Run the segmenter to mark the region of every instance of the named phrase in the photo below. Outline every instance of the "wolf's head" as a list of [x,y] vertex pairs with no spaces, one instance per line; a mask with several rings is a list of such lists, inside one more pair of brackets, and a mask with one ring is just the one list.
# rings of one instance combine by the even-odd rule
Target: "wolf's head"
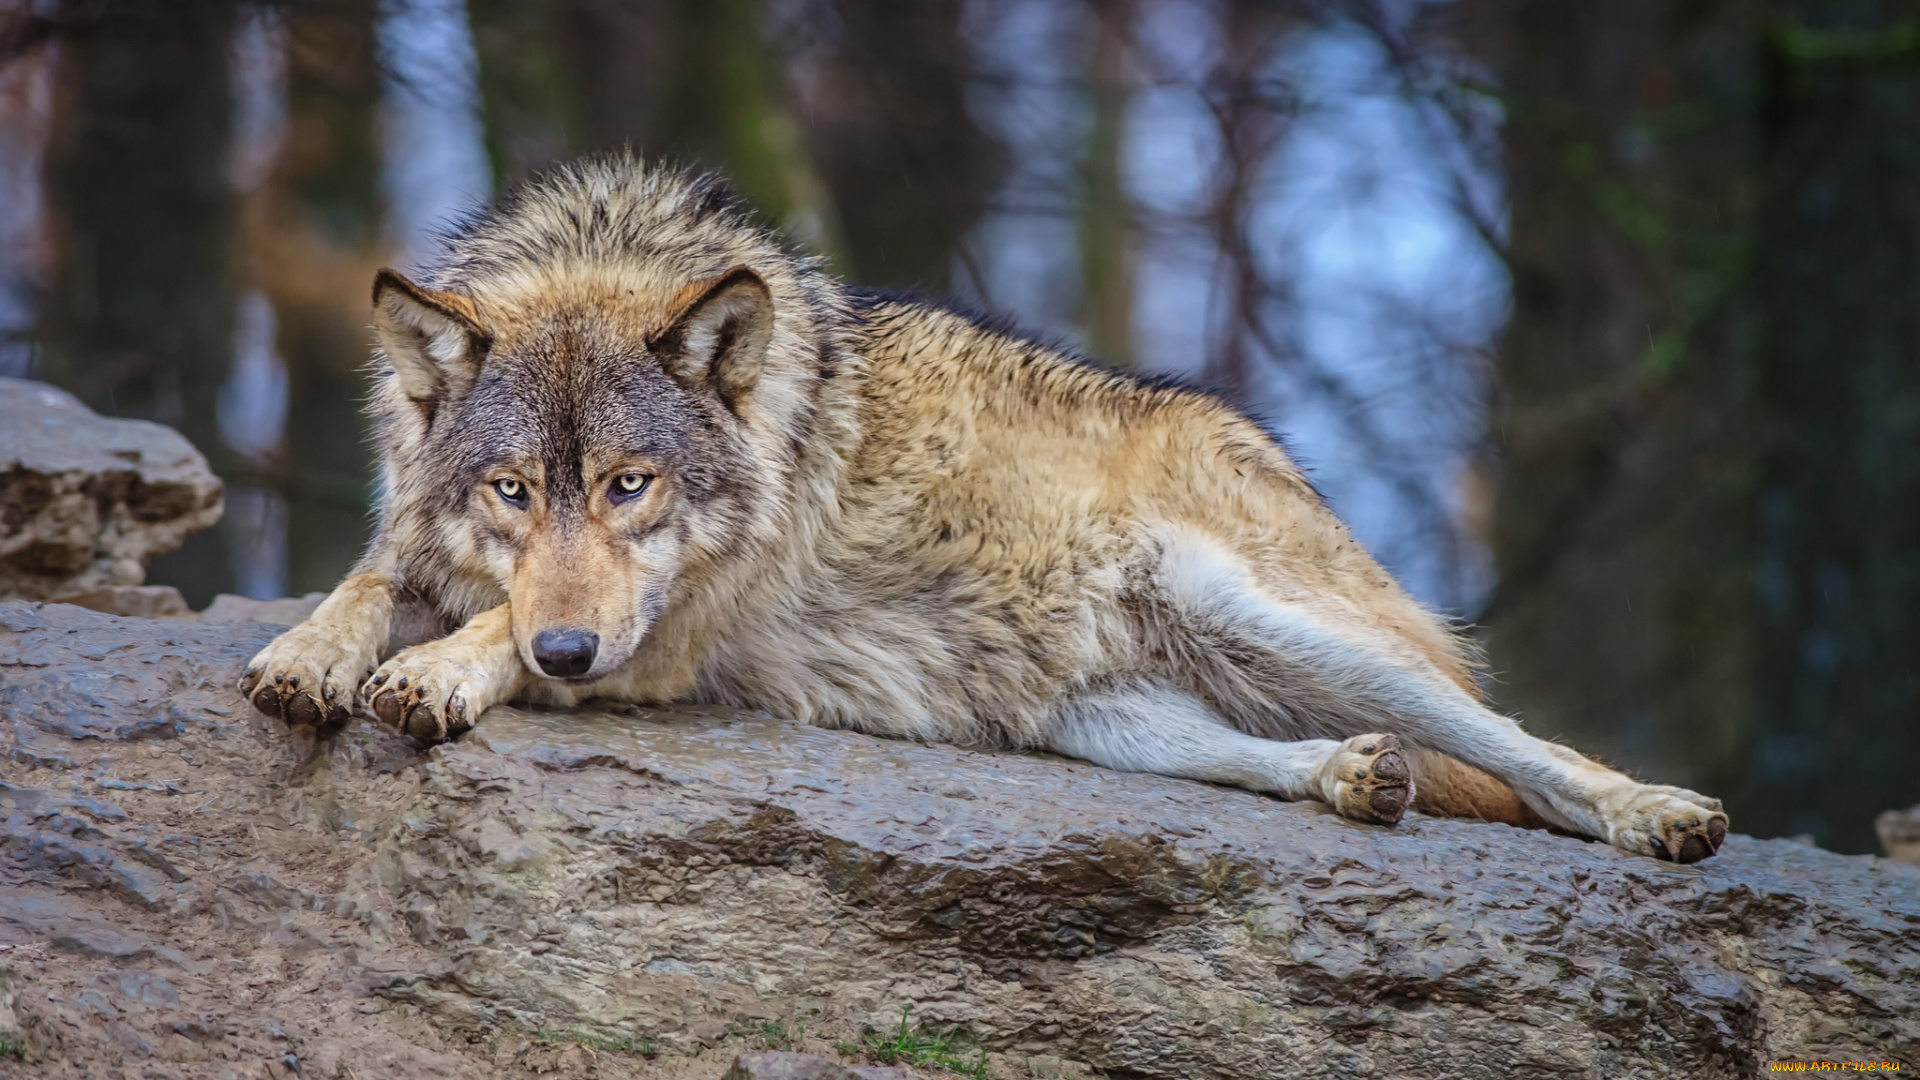
[[808,490],[836,467],[848,435],[826,417],[843,414],[858,363],[846,295],[813,259],[793,254],[753,222],[717,181],[619,155],[570,163],[524,185],[447,237],[446,257],[419,285],[387,270],[375,279],[376,381],[371,405],[383,457],[382,541],[404,586],[458,622],[508,600],[517,650],[530,672],[587,683],[611,675],[666,627],[698,623],[672,616],[721,604],[716,568],[793,537]]
[[428,532],[455,575],[480,573],[504,587],[510,601],[515,642],[528,669],[556,679],[587,681],[603,677],[630,659],[666,606],[672,585],[691,564],[725,549],[745,522],[740,498],[774,478],[754,450],[748,415],[757,411],[774,327],[774,299],[761,275],[743,266],[682,287],[660,308],[618,288],[581,288],[496,318],[467,294],[419,287],[391,270],[380,272],[374,287],[375,329],[398,391],[420,415],[419,460],[402,466],[418,532]]

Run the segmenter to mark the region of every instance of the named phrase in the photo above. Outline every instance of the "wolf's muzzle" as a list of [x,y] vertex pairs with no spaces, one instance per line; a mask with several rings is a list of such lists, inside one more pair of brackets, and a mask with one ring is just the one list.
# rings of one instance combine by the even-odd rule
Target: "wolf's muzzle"
[[532,640],[532,653],[541,670],[549,676],[557,678],[573,678],[586,674],[592,667],[596,656],[599,639],[597,633],[576,629],[551,629],[539,632]]

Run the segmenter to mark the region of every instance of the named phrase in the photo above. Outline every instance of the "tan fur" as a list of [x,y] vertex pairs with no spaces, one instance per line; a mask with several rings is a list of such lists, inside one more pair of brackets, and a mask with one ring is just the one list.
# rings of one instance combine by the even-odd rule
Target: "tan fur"
[[1437,816],[1470,818],[1528,828],[1547,828],[1549,823],[1523,801],[1513,788],[1483,771],[1443,754],[1415,748],[1408,756],[1416,792],[1412,808],[1422,813]]
[[337,726],[347,720],[360,683],[387,644],[394,606],[387,573],[377,569],[348,576],[319,606],[307,620],[277,639],[251,661],[243,679],[243,687],[264,710],[279,714],[283,709],[290,721],[320,726]]
[[429,744],[465,731],[488,703],[510,699],[530,678],[514,643],[511,608],[503,604],[479,615],[447,637],[415,646],[385,663],[368,683],[371,710],[383,721]]
[[[1327,803],[1356,820],[1393,823],[1407,807],[1585,832],[1644,853],[1691,860],[1709,855],[1727,826],[1716,801],[1682,789],[1643,785],[1526,733],[1479,701],[1468,644],[1410,597],[1357,544],[1274,439],[1211,397],[1132,381],[922,301],[856,300],[766,234],[704,207],[701,183],[618,160],[581,166],[525,193],[462,239],[428,288],[383,275],[375,306],[384,363],[373,400],[383,437],[384,526],[355,592],[381,576],[463,630],[394,655],[368,687],[383,718],[429,740],[456,732],[488,705],[516,695],[564,706],[589,697],[739,704],[826,726],[964,744],[1053,749],[1110,765],[1215,780]],[[261,654],[247,684],[263,707],[293,717],[296,702],[266,678],[331,647],[301,627]],[[539,675],[536,636],[561,628],[596,637],[592,674],[571,681]],[[620,502],[610,484],[626,474],[651,476],[644,495]],[[315,618],[339,637],[347,605]],[[465,451],[498,442],[482,468]]]

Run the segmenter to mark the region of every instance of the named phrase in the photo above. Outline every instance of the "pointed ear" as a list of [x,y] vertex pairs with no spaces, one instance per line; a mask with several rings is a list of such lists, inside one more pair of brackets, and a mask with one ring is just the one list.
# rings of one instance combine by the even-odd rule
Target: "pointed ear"
[[678,314],[649,343],[667,373],[691,392],[710,386],[731,409],[752,389],[763,371],[773,328],[773,299],[763,278],[746,266],[737,266],[712,281],[696,283],[681,291]]
[[469,298],[453,293],[421,288],[391,269],[382,268],[376,275],[373,290],[374,324],[378,342],[390,361],[405,395],[426,407],[466,390],[475,376],[493,339],[478,321],[477,310]]

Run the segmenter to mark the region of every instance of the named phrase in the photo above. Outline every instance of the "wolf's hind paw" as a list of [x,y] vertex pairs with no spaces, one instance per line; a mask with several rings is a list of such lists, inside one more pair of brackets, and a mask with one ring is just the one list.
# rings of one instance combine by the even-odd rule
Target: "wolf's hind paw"
[[1395,735],[1367,734],[1346,740],[1320,769],[1321,787],[1327,802],[1343,816],[1360,821],[1386,825],[1396,824],[1413,801],[1414,783],[1410,769]]
[[1720,809],[1719,801],[1685,789],[1656,785],[1643,785],[1617,817],[1610,839],[1614,845],[1627,851],[1684,864],[1698,862],[1716,854],[1729,830],[1729,819]]

